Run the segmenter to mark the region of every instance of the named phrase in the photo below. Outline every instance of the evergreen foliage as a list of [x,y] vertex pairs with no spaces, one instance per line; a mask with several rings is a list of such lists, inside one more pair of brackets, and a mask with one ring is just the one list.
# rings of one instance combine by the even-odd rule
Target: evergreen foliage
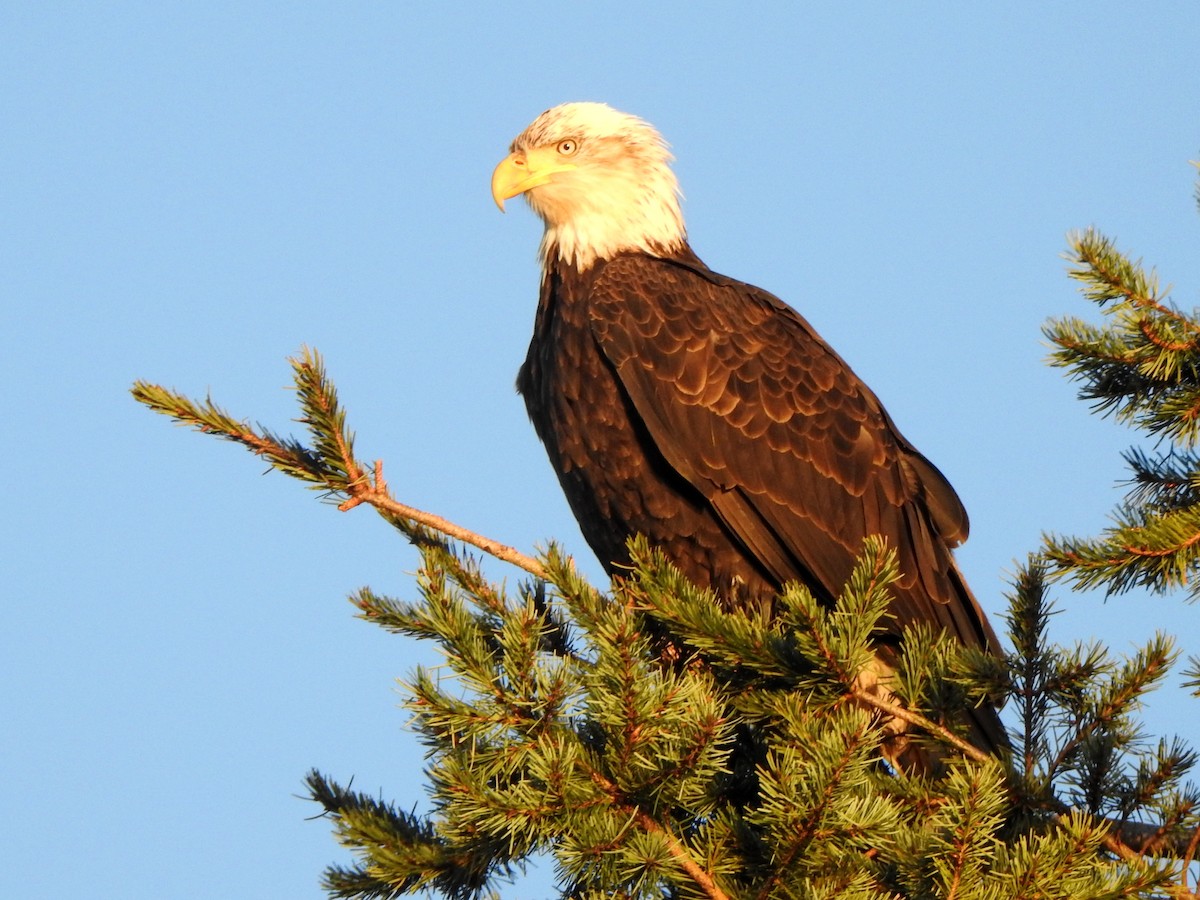
[[1128,495],[1112,514],[1113,524],[1095,538],[1047,536],[1045,552],[1057,570],[1083,588],[1102,587],[1111,594],[1142,586],[1160,593],[1186,587],[1192,600],[1200,595],[1200,454],[1200,312],[1183,313],[1159,284],[1156,273],[1119,251],[1112,240],[1091,229],[1070,238],[1070,276],[1081,283],[1083,296],[1098,305],[1107,319],[1099,326],[1073,316],[1050,320],[1044,331],[1054,346],[1051,363],[1068,369],[1070,377],[1081,382],[1079,397],[1092,403],[1094,409],[1155,438],[1153,449],[1133,448],[1124,455],[1131,472]]
[[[445,665],[410,673],[406,702],[427,753],[428,814],[408,813],[313,770],[307,788],[355,862],[326,869],[324,885],[333,898],[388,898],[421,892],[453,899],[493,896],[534,857],[551,859],[564,898],[1046,898],[1195,897],[1189,868],[1200,844],[1200,794],[1183,780],[1197,759],[1180,741],[1149,741],[1138,723],[1139,703],[1162,680],[1178,654],[1162,635],[1125,660],[1092,643],[1062,648],[1048,642],[1047,575],[1065,572],[1085,587],[1178,586],[1194,570],[1200,535],[1200,456],[1196,454],[1200,320],[1172,307],[1154,279],[1093,231],[1073,238],[1074,276],[1111,319],[1103,328],[1068,319],[1048,325],[1057,364],[1067,366],[1097,407],[1170,444],[1166,452],[1130,451],[1136,482],[1114,528],[1097,540],[1049,539],[1046,557],[1031,557],[1014,578],[1007,621],[1011,653],[1003,659],[968,650],[925,627],[906,631],[890,698],[862,687],[897,569],[889,548],[867,540],[853,575],[831,608],[797,585],[785,590],[773,615],[723,607],[709,591],[690,584],[646,542],[632,542],[630,570],[601,589],[585,582],[558,547],[532,558],[395,500],[381,466],[359,462],[343,409],[316,353],[305,350],[291,362],[307,441],[283,437],[155,384],[136,383],[135,399],[183,424],[240,444],[348,509],[368,503],[420,549],[416,599],[404,602],[364,588],[351,597],[361,617],[394,633],[438,645]],[[1012,729],[1011,753],[991,759],[956,734],[954,711],[984,702],[1005,706]],[[885,764],[880,752],[897,717],[942,758],[935,772],[910,772]],[[514,590],[492,581],[461,541],[523,568],[529,577]],[[1190,684],[1200,692],[1200,663],[1193,662]]]

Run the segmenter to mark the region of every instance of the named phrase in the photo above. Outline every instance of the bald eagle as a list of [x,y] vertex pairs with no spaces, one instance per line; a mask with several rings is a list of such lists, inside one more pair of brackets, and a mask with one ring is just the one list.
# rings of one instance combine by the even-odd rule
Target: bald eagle
[[[893,651],[905,626],[924,621],[970,646],[995,650],[999,643],[954,562],[950,549],[968,536],[967,513],[946,478],[902,436],[875,395],[797,312],[768,292],[711,271],[689,247],[667,144],[649,123],[600,103],[566,103],[542,113],[514,141],[492,176],[496,204],[521,194],[546,225],[540,249],[542,280],[534,334],[516,384],[585,538],[611,575],[628,561],[627,538],[643,534],[695,583],[710,587],[727,605],[768,604],[784,584],[799,581],[828,603],[842,590],[867,536],[881,535],[897,553],[901,572],[880,654]],[[1005,745],[1003,730],[992,709],[971,712],[971,740],[986,751]]]

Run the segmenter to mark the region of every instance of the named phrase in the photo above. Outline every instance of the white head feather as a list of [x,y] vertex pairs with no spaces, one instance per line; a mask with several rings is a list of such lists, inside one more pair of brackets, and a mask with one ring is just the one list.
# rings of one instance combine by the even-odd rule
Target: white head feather
[[512,153],[526,153],[540,148],[561,146],[563,141],[575,142],[570,157],[576,168],[555,174],[548,182],[525,191],[526,200],[546,224],[540,252],[544,266],[556,256],[584,271],[598,259],[607,259],[620,252],[635,250],[662,257],[682,248],[686,242],[678,182],[670,167],[672,157],[662,136],[644,120],[618,111],[602,103],[576,102],[560,105],[541,114],[511,145]]

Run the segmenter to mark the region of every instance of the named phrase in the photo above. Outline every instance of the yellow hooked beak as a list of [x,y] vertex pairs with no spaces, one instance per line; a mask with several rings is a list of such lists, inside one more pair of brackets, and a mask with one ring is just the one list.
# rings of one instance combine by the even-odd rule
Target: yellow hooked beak
[[547,183],[557,174],[576,169],[576,164],[563,161],[555,147],[545,147],[526,152],[519,151],[509,154],[494,170],[491,184],[493,199],[503,213],[505,200]]

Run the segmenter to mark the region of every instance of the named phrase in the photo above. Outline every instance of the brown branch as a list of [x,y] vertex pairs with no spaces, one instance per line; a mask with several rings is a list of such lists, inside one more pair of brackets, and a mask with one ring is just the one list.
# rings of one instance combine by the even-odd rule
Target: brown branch
[[685,846],[668,830],[645,812],[639,809],[635,815],[635,819],[647,832],[660,834],[666,843],[670,853],[705,895],[713,900],[729,900],[728,896],[723,892],[709,873],[693,859]]
[[713,877],[693,858],[688,849],[662,824],[636,805],[628,804],[614,784],[602,774],[593,770],[590,777],[609,797],[612,802],[631,814],[634,821],[647,832],[661,836],[666,844],[670,853],[705,896],[713,900],[731,900],[728,896],[717,884]]
[[[1124,860],[1130,861],[1139,857],[1141,854],[1131,848],[1126,841],[1114,835],[1113,831],[1108,831],[1102,840],[1103,846],[1115,855]],[[1115,826],[1115,831],[1125,837],[1124,826],[1131,823],[1114,823],[1109,820],[1105,820],[1111,825]]]
[[[1143,856],[1176,855],[1192,859],[1200,842],[1200,829],[1191,837],[1191,841],[1185,845],[1181,839],[1172,839],[1163,833],[1159,826],[1100,818],[1109,830],[1102,842],[1107,850],[1122,859],[1130,860]],[[855,687],[850,693],[854,699],[920,728],[952,745],[973,761],[982,763],[992,759],[990,755],[960,738],[944,727],[926,717]],[[1057,801],[1053,806],[1059,817],[1071,811],[1067,805]]]
[[1154,329],[1149,319],[1141,319],[1138,323],[1139,330],[1146,339],[1158,349],[1175,352],[1182,352],[1193,351],[1196,346],[1195,340],[1183,342],[1169,341],[1158,334]]
[[900,705],[890,702],[859,687],[852,687],[849,694],[856,700],[920,728],[954,746],[975,762],[984,763],[994,757],[959,737],[943,726]]
[[[1200,335],[1200,325],[1176,309],[1163,302],[1169,298],[1173,288],[1169,283],[1166,290],[1149,297],[1138,296],[1134,302],[1139,306],[1153,311]],[[1159,295],[1164,300],[1158,300]]]
[[1178,542],[1169,548],[1153,550],[1148,548],[1125,544],[1121,545],[1122,549],[1132,555],[1147,558],[1160,558],[1169,556],[1191,547],[1200,542],[1200,533],[1196,533],[1184,541]]
[[[1170,857],[1181,858],[1186,857],[1190,844],[1189,835],[1182,835],[1173,837],[1163,833],[1161,826],[1152,824],[1122,821],[1105,818],[1098,819],[1108,827],[1109,831],[1103,842],[1106,849],[1123,859],[1129,860],[1139,857]],[[1061,808],[1066,811],[1065,805]]]
[[[1187,878],[1191,863],[1200,847],[1200,827],[1197,827],[1194,831],[1182,857],[1180,882],[1182,887],[1186,890],[1187,886]],[[1198,887],[1200,887],[1200,879],[1198,879]]]
[[502,561],[518,566],[539,579],[548,579],[548,573],[538,560],[523,553],[514,548],[471,531],[442,517],[399,502],[392,495],[383,476],[383,463],[378,459],[374,465],[374,478],[369,478],[354,467],[350,484],[342,489],[351,496],[337,508],[345,512],[363,503],[373,506],[380,513],[398,516],[437,531],[453,539],[469,544]]

